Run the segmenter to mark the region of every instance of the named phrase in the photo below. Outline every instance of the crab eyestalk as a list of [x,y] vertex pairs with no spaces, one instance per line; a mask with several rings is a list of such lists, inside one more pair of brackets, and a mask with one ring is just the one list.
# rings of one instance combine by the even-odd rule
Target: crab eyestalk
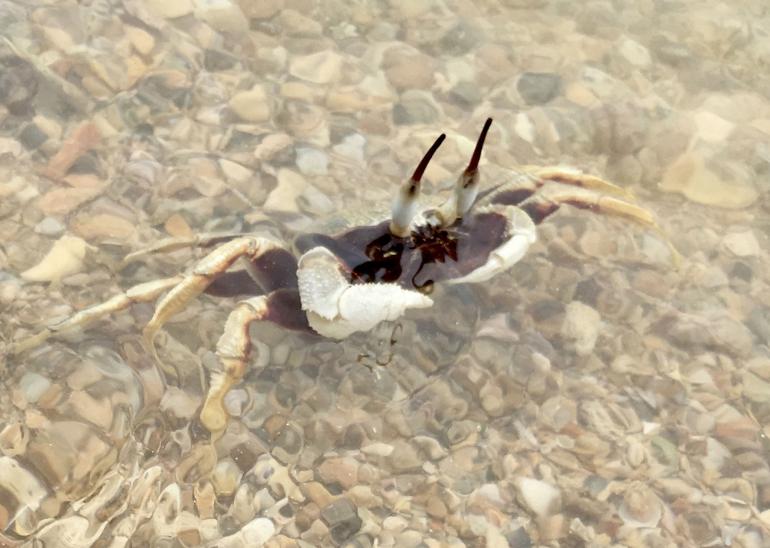
[[478,168],[485,139],[493,119],[488,117],[479,136],[471,159],[467,167],[457,180],[453,194],[440,208],[438,214],[441,226],[450,226],[457,220],[462,218],[469,212],[475,201],[478,194],[480,177]]
[[408,235],[410,230],[410,224],[415,214],[420,191],[421,179],[433,155],[445,139],[445,134],[441,134],[426,153],[418,165],[410,179],[401,185],[392,206],[392,218],[390,224],[390,232],[394,235],[400,237],[404,237]]

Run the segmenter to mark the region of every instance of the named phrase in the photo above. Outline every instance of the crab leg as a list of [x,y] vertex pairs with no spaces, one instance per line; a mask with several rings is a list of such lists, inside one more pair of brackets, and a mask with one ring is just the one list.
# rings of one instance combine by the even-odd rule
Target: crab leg
[[95,305],[82,310],[59,323],[47,327],[38,333],[11,345],[10,350],[10,355],[16,355],[38,346],[50,338],[78,328],[84,327],[99,319],[125,309],[137,303],[154,301],[165,291],[175,286],[184,279],[181,275],[168,278],[138,284],[100,304]]
[[634,196],[631,191],[600,178],[574,169],[563,167],[546,167],[524,166],[519,176],[512,181],[501,185],[489,192],[492,202],[508,205],[517,205],[523,202],[549,183],[554,183],[581,188],[597,192],[619,196],[627,200],[634,200]]
[[437,216],[441,226],[449,226],[466,215],[476,200],[478,193],[480,176],[478,167],[485,139],[492,122],[492,118],[487,118],[476,144],[474,151],[467,167],[459,177],[456,183],[454,191],[448,200],[440,206]]
[[296,288],[291,289],[281,288],[266,294],[241,301],[229,315],[222,334],[217,344],[216,353],[222,365],[222,372],[212,374],[209,390],[200,415],[202,424],[211,432],[216,432],[224,429],[227,422],[227,414],[224,408],[224,398],[230,389],[241,380],[246,371],[252,346],[249,335],[249,327],[252,322],[266,320],[290,330],[311,332],[306,316],[301,309],[300,297]]
[[144,337],[149,349],[154,349],[154,338],[165,322],[180,311],[192,300],[202,293],[216,278],[222,274],[237,260],[242,257],[255,260],[268,251],[280,248],[275,242],[264,238],[254,237],[243,237],[228,242],[219,247],[206,256],[193,268],[192,272],[184,276],[159,302],[153,316],[144,329]]
[[246,371],[251,345],[249,334],[249,327],[252,322],[265,319],[268,312],[268,297],[263,295],[240,302],[235,310],[230,313],[226,322],[223,333],[218,342],[216,352],[222,365],[223,372],[212,374],[209,390],[202,408],[200,415],[201,422],[209,431],[216,432],[224,429],[227,421],[227,413],[224,407],[224,398],[231,388],[240,381]]
[[536,224],[540,224],[543,220],[558,210],[561,205],[566,205],[592,211],[597,213],[624,218],[636,223],[655,232],[661,236],[668,246],[675,263],[679,264],[681,257],[669,239],[667,235],[655,220],[651,212],[642,207],[611,196],[596,195],[573,192],[571,193],[562,193],[549,196],[538,196],[522,204],[521,208],[527,212]]
[[389,229],[392,234],[399,237],[403,237],[409,234],[409,226],[416,212],[417,202],[419,195],[421,183],[421,179],[433,155],[445,139],[445,134],[441,134],[436,140],[426,153],[418,165],[410,179],[401,185],[392,206],[392,218]]
[[200,234],[189,237],[171,237],[165,238],[148,247],[133,252],[125,256],[121,262],[121,268],[131,263],[148,255],[159,253],[167,253],[186,248],[197,247],[210,247],[237,238],[246,236],[242,233],[209,233],[205,234]]

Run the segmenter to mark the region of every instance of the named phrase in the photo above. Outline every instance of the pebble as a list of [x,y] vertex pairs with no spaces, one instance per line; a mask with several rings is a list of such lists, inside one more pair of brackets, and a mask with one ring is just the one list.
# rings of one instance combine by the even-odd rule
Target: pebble
[[522,501],[536,516],[543,517],[558,513],[561,505],[561,493],[558,488],[546,482],[532,478],[520,478],[517,483],[518,491]]
[[562,85],[562,79],[558,74],[533,72],[524,72],[517,78],[516,87],[519,94],[526,104],[531,105],[540,105],[548,103],[559,95]]
[[321,509],[321,517],[328,528],[335,543],[340,544],[357,533],[361,528],[363,523],[357,512],[357,508],[348,498],[342,497],[329,504]]
[[382,66],[388,82],[399,91],[411,89],[430,89],[435,81],[433,60],[424,54],[404,52],[401,48],[392,48],[385,53]]
[[749,257],[758,256],[761,251],[760,245],[753,231],[748,229],[747,231],[731,233],[726,236],[723,240],[723,244],[730,252],[739,257]]
[[36,201],[36,205],[41,212],[46,215],[65,215],[73,211],[83,204],[100,195],[103,190],[101,187],[82,187],[80,188],[56,188],[47,192]]
[[411,90],[404,93],[401,97],[400,101],[393,106],[393,122],[397,125],[430,124],[435,122],[439,115],[439,111],[437,106],[431,96],[424,92]]
[[266,92],[263,86],[258,85],[249,90],[236,93],[230,100],[228,104],[233,113],[241,119],[248,122],[263,122],[269,120],[271,115],[271,109],[269,100]]
[[328,167],[329,159],[326,153],[320,150],[313,148],[299,147],[296,151],[296,163],[299,170],[302,174],[310,176],[326,175],[328,171]]
[[694,202],[706,205],[732,209],[738,209],[747,207],[753,204],[759,197],[758,191],[742,168],[733,169],[731,173],[718,173],[708,166],[704,158],[698,153],[694,151],[688,151],[675,160],[665,171],[660,186],[663,190],[679,192]]
[[169,19],[180,18],[193,12],[193,5],[192,0],[147,0],[145,4],[148,10],[154,15],[158,17]]
[[34,282],[45,282],[56,281],[62,278],[79,272],[83,269],[85,256],[90,247],[85,240],[74,236],[65,235],[56,241],[48,252],[38,264],[20,274],[23,279]]
[[53,217],[45,217],[35,226],[34,231],[39,234],[52,237],[59,236],[65,231],[66,227],[57,219]]
[[243,34],[247,32],[249,28],[248,22],[244,14],[238,4],[233,0],[195,0],[196,4],[195,11],[195,17],[207,23],[213,28],[218,31],[236,34]]
[[622,41],[618,50],[621,56],[633,66],[639,68],[646,68],[651,65],[652,59],[649,51],[640,43],[634,40],[627,38]]
[[89,241],[113,240],[124,241],[131,241],[136,235],[136,227],[134,223],[122,217],[110,214],[102,213],[103,214],[83,215],[78,216],[71,224],[72,231],[79,236]]
[[343,64],[343,60],[341,56],[335,52],[331,51],[325,51],[304,56],[300,56],[293,59],[289,65],[289,73],[297,78],[316,84],[329,84],[338,81],[341,75]]
[[573,301],[567,305],[566,312],[561,329],[561,335],[574,344],[575,352],[580,356],[588,356],[593,352],[601,327],[601,317],[597,311],[591,307],[579,301]]

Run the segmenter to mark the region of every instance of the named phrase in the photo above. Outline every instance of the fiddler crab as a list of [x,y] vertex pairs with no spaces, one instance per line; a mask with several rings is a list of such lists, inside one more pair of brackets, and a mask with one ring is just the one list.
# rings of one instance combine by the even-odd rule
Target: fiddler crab
[[[63,332],[80,327],[137,303],[158,301],[153,315],[143,332],[145,342],[156,357],[154,339],[165,323],[202,293],[220,296],[243,295],[243,288],[258,285],[262,293],[242,300],[230,313],[215,349],[223,371],[213,373],[200,416],[202,424],[212,432],[220,432],[228,423],[223,397],[245,376],[251,347],[249,328],[254,321],[271,321],[286,329],[312,332],[331,339],[343,339],[357,331],[369,331],[382,321],[394,321],[413,308],[426,308],[434,304],[429,294],[435,283],[458,284],[483,282],[513,267],[537,239],[536,226],[564,204],[623,217],[659,231],[650,211],[628,202],[629,194],[620,187],[596,177],[566,168],[531,168],[520,177],[479,193],[479,160],[492,120],[487,118],[467,167],[460,175],[451,194],[442,204],[420,209],[421,180],[429,162],[446,137],[442,133],[422,158],[411,177],[399,187],[389,217],[361,226],[350,227],[335,234],[303,234],[294,239],[295,254],[274,239],[253,235],[201,235],[188,239],[170,238],[132,255],[168,251],[185,247],[217,247],[184,274],[139,284],[101,304],[86,308],[65,320],[11,346],[11,354],[17,354]],[[563,192],[554,193],[537,192],[548,183],[558,183]],[[244,264],[245,270],[230,270],[238,260]]]

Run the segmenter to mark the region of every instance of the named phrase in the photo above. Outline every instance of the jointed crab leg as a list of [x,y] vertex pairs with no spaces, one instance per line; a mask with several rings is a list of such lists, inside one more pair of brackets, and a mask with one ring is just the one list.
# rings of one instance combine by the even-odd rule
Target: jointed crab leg
[[10,349],[10,355],[16,355],[41,344],[50,338],[74,329],[84,327],[96,320],[125,309],[136,303],[154,301],[165,291],[177,285],[183,280],[182,275],[153,281],[136,285],[104,302],[82,310],[61,322],[46,328],[41,332],[13,344]]
[[222,364],[223,372],[212,374],[209,390],[201,411],[200,417],[202,424],[210,431],[215,432],[225,429],[228,414],[224,408],[224,397],[233,386],[238,383],[245,373],[251,346],[249,335],[249,326],[252,322],[265,319],[268,314],[268,296],[262,295],[239,303],[236,309],[231,312],[226,322],[223,334],[218,341],[216,352]]
[[574,192],[564,192],[547,196],[538,195],[524,202],[521,206],[533,220],[537,224],[541,223],[544,219],[558,210],[561,205],[566,205],[589,210],[599,213],[628,219],[659,234],[666,243],[669,248],[675,263],[679,264],[681,256],[670,241],[664,230],[658,225],[650,211],[642,207],[611,196]]
[[635,200],[632,192],[615,184],[595,176],[583,173],[574,169],[563,167],[547,167],[525,166],[521,168],[521,174],[514,181],[502,184],[488,192],[494,195],[494,202],[509,205],[517,205],[521,203],[547,184],[552,183],[582,188],[588,190],[622,197],[626,200]]
[[217,248],[204,258],[178,283],[160,300],[153,316],[144,329],[144,336],[149,349],[154,349],[154,340],[156,335],[166,321],[181,310],[192,300],[202,293],[216,278],[227,270],[237,259],[244,257],[254,260],[268,251],[281,248],[278,244],[265,238],[257,237],[243,237],[228,242]]
[[196,235],[189,237],[171,237],[165,238],[146,248],[135,251],[125,256],[121,262],[122,267],[151,254],[172,252],[181,249],[195,247],[210,247],[237,238],[246,236],[242,233],[208,233]]
[[416,212],[417,201],[419,196],[421,179],[433,155],[445,139],[445,134],[441,134],[436,140],[426,153],[418,165],[410,179],[401,185],[392,206],[392,219],[390,225],[390,232],[396,236],[403,237],[409,234],[409,226]]

